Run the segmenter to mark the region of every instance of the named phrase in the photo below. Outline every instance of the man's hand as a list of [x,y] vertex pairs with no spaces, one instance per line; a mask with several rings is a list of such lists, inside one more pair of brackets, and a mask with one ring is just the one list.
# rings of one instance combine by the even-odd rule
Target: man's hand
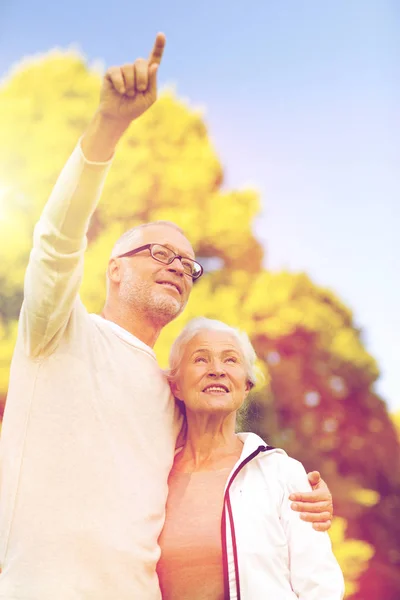
[[327,485],[321,478],[319,472],[315,471],[308,474],[308,479],[314,491],[306,493],[296,493],[289,496],[290,500],[294,501],[291,505],[292,509],[301,513],[299,517],[306,521],[311,522],[314,529],[318,531],[326,531],[330,529],[333,516],[333,511],[332,496]]
[[153,48],[148,59],[137,59],[134,63],[108,69],[105,75],[101,89],[99,106],[82,139],[81,144],[82,151],[88,160],[96,162],[104,162],[110,159],[118,142],[132,121],[137,118],[150,108],[157,98],[157,71],[161,61],[166,41],[164,34],[158,33]]
[[139,58],[132,64],[126,64],[121,67],[112,67],[108,69],[104,78],[100,98],[99,113],[103,116],[128,123],[137,118],[147,110],[155,101],[157,97],[157,71],[162,59],[166,40],[164,34],[158,33],[155,42],[148,59]]

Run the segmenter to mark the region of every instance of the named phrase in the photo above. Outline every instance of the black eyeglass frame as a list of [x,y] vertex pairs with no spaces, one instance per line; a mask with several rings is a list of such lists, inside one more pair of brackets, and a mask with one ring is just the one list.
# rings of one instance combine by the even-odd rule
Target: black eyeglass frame
[[[150,243],[116,256],[115,258],[119,258],[128,257],[132,256],[146,249],[150,250],[150,254],[153,259],[162,264],[170,264],[177,258],[181,261],[182,265],[182,258],[200,267],[199,273],[194,276],[193,274],[184,271],[186,275],[190,276],[194,280],[198,279],[203,275],[204,270],[201,264],[194,260],[188,257],[179,255],[169,248],[161,244],[155,243]],[[171,253],[170,259],[166,262],[159,259],[154,256],[152,250],[154,246],[158,246],[164,248]]]

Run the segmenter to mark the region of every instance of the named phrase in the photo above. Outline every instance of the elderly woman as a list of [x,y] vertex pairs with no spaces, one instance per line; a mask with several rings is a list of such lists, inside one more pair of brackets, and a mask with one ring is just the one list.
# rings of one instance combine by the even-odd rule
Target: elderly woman
[[187,434],[183,447],[177,452],[170,476],[165,526],[159,540],[161,551],[158,572],[163,600],[259,600],[267,598],[273,600],[340,600],[344,593],[343,576],[332,551],[328,534],[317,532],[290,509],[289,495],[293,492],[303,492],[311,489],[303,466],[280,449],[272,448],[253,433],[235,433],[236,415],[255,382],[255,354],[247,336],[221,322],[200,318],[190,322],[172,346],[170,360],[170,382],[175,397],[183,402],[187,419]]

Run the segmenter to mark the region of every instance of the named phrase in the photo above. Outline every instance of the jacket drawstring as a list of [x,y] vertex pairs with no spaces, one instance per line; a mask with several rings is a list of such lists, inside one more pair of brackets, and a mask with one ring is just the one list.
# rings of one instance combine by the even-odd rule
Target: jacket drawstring
[[226,488],[224,496],[223,510],[221,522],[222,551],[223,555],[223,567],[224,589],[224,600],[230,600],[229,570],[228,567],[227,546],[226,535],[226,509],[228,512],[230,529],[234,560],[235,574],[236,596],[237,600],[241,600],[238,560],[234,522],[229,492],[231,485],[236,477],[243,467],[259,454],[259,453],[274,449],[272,446],[259,446],[256,450],[243,460],[232,475]]

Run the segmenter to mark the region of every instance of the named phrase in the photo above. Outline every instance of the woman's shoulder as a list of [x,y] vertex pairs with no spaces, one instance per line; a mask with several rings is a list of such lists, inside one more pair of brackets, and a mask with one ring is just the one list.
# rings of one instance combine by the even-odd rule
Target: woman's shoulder
[[301,462],[295,458],[288,455],[283,448],[275,447],[270,445],[258,435],[250,432],[238,434],[243,442],[246,455],[252,450],[260,450],[256,457],[260,466],[264,470],[268,470],[272,469],[278,472],[281,479],[290,482],[296,481],[300,485],[304,485],[308,481],[305,469]]

